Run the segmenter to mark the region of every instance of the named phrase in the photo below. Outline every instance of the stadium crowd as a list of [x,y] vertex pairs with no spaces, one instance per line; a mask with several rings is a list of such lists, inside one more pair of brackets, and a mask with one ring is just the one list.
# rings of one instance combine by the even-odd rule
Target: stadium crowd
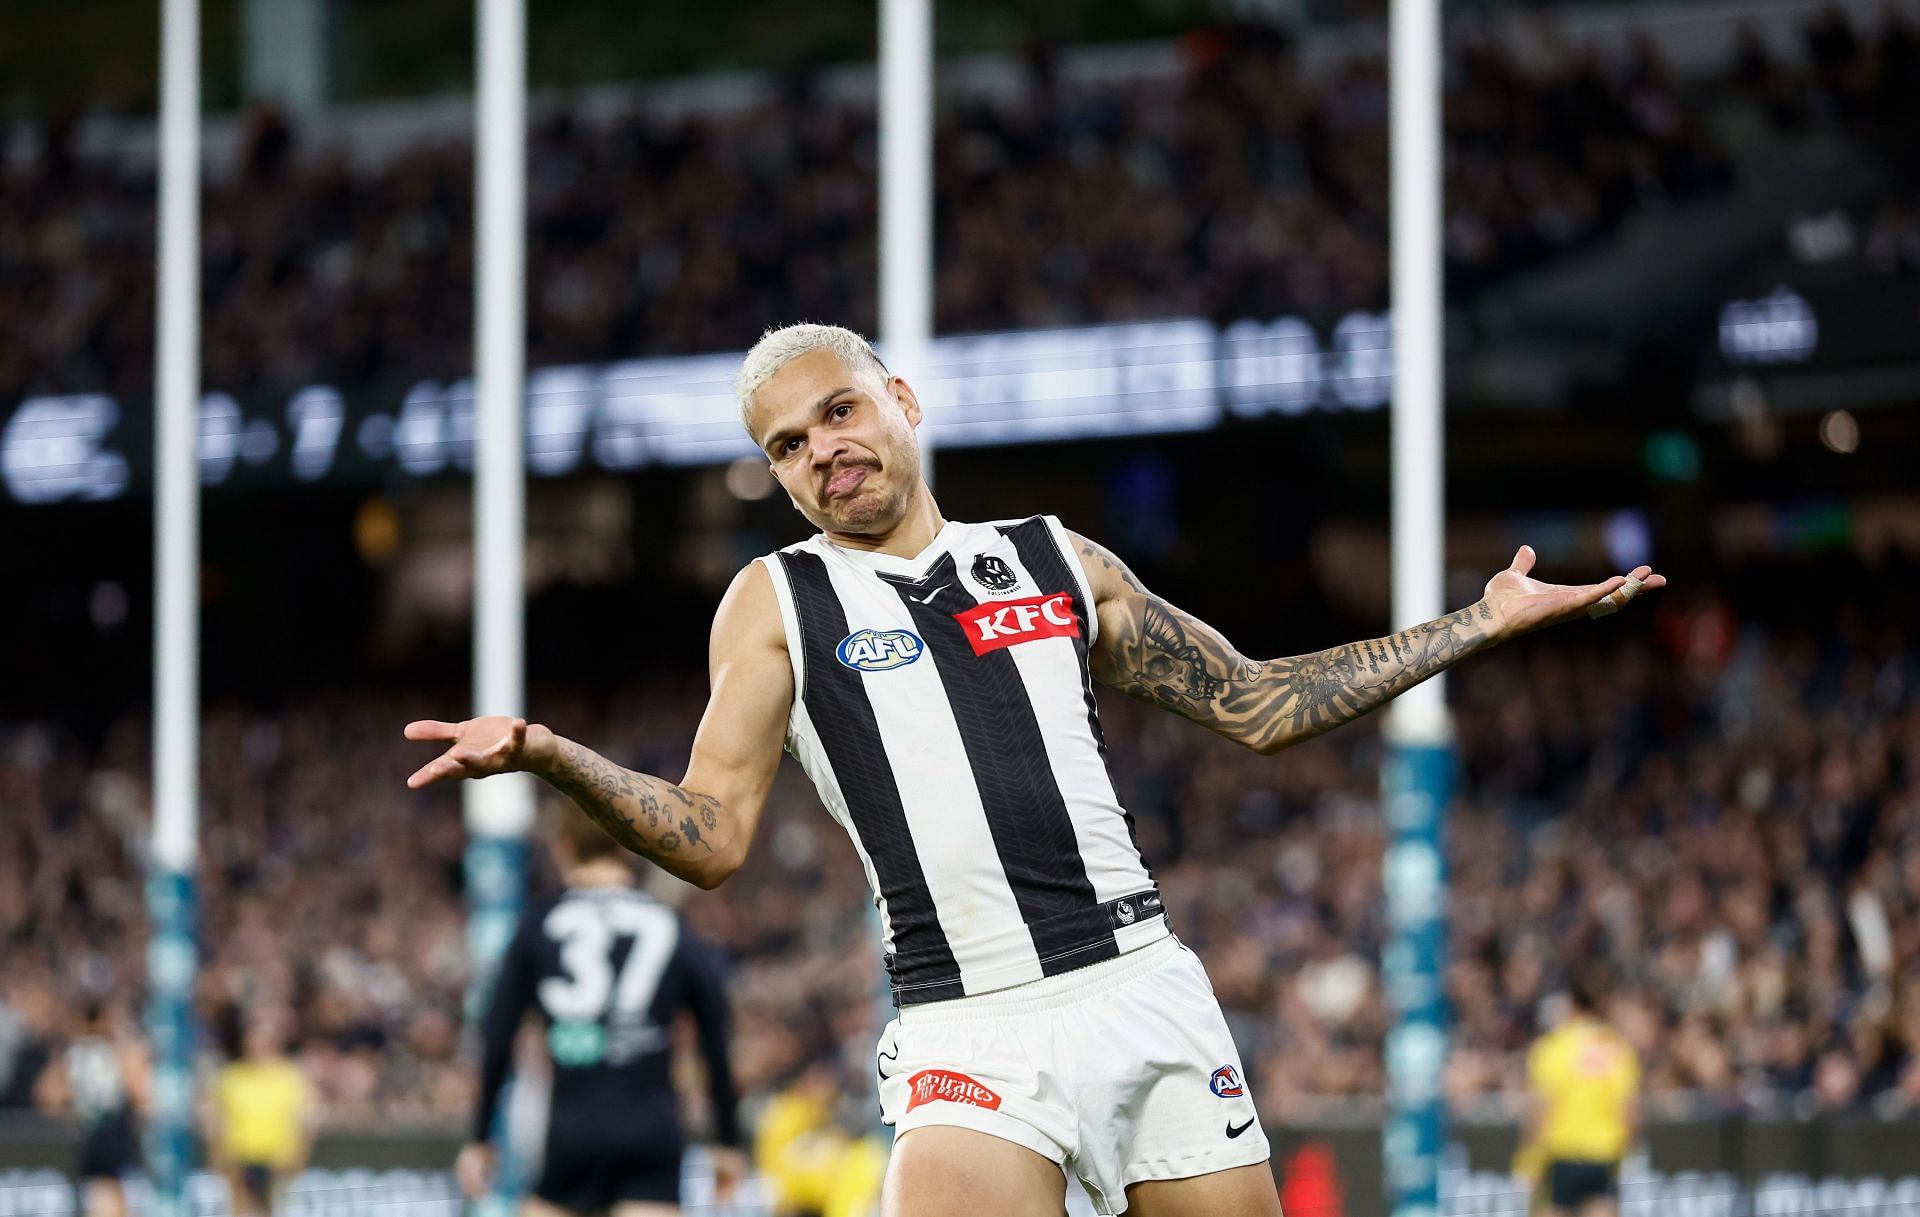
[[[1473,662],[1456,681],[1462,781],[1450,848],[1455,908],[1449,986],[1459,1028],[1448,1091],[1462,1111],[1521,1093],[1526,1045],[1573,967],[1602,960],[1618,982],[1611,1014],[1642,1051],[1652,1102],[1675,1110],[1904,1110],[1920,1105],[1920,654],[1906,635],[1839,629],[1820,637],[1743,628],[1718,601],[1674,601],[1647,642],[1541,637]],[[433,699],[366,695],[262,711],[214,709],[205,731],[202,1017],[209,1028],[262,1005],[292,1011],[299,1055],[335,1123],[462,1117],[473,1082],[458,1036],[467,971],[460,888],[461,822],[454,793],[403,790],[419,750],[399,739],[400,722],[445,709]],[[1205,958],[1268,1118],[1304,1118],[1383,1093],[1382,896],[1377,733],[1365,724],[1267,760],[1170,717],[1117,698],[1103,706],[1115,767],[1178,933]],[[137,1001],[145,939],[135,848],[144,797],[146,725],[129,719],[90,752],[45,724],[0,729],[0,1102],[20,1103],[85,998]],[[679,889],[691,919],[732,954],[742,1093],[765,1097],[796,1079],[834,1074],[864,1128],[880,968],[858,862],[795,768],[786,767],[747,868],[713,895]],[[611,697],[536,697],[539,715],[641,769],[676,774],[703,698],[700,682],[656,680]]]
[[[1362,56],[1310,72],[1287,42],[1246,30],[1206,30],[1180,43],[1178,78],[1065,83],[1054,60],[1039,54],[1011,95],[948,98],[937,142],[937,326],[946,333],[1198,313],[1229,320],[1294,313],[1322,322],[1385,302],[1387,220],[1386,85],[1382,61]],[[536,124],[530,147],[530,358],[536,365],[741,348],[769,323],[827,315],[871,332],[875,323],[876,142],[870,108],[824,98],[802,73],[760,105],[664,119],[637,112],[589,121],[563,106]],[[1523,61],[1491,40],[1461,48],[1447,101],[1449,284],[1463,292],[1598,237],[1635,210],[1727,187],[1735,171],[1701,119],[1719,102],[1746,103],[1782,128],[1900,128],[1912,112],[1913,33],[1893,13],[1871,33],[1826,19],[1807,28],[1805,66],[1784,64],[1754,38],[1734,45],[1717,79],[1682,82],[1645,39],[1613,52],[1562,46]],[[240,394],[281,392],[319,378],[344,387],[464,375],[470,361],[471,158],[467,140],[427,142],[367,173],[354,171],[342,150],[269,108],[252,113],[234,173],[207,182],[204,206],[205,383]],[[0,301],[0,396],[91,390],[143,397],[151,388],[153,177],[119,162],[81,155],[72,120],[49,122],[5,168],[0,267],[13,287]]]

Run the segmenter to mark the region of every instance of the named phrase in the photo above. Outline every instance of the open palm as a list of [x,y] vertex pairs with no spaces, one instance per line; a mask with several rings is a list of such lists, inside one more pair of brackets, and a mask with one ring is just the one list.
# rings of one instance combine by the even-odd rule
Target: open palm
[[526,770],[552,750],[552,733],[546,728],[517,717],[487,716],[457,723],[434,720],[419,720],[407,724],[404,733],[408,740],[450,743],[445,752],[413,773],[406,783],[415,790],[443,779],[475,779],[499,773]]
[[1508,568],[1495,575],[1485,586],[1484,603],[1494,615],[1497,630],[1505,636],[1518,635],[1584,615],[1602,616],[1620,609],[1641,592],[1665,587],[1667,579],[1643,564],[1626,575],[1617,575],[1599,583],[1583,585],[1561,585],[1542,582],[1529,577],[1537,556],[1530,546],[1522,545]]

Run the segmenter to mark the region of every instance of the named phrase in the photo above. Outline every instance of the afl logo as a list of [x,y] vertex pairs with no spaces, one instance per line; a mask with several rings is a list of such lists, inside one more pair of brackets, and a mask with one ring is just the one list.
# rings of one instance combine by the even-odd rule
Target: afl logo
[[1210,1088],[1215,1095],[1221,1098],[1236,1098],[1244,1096],[1245,1091],[1235,1067],[1231,1065],[1224,1065],[1213,1072],[1210,1081]]
[[1004,591],[1012,589],[1018,583],[1018,578],[1007,562],[997,556],[982,554],[977,556],[970,569],[971,579],[990,591]]
[[917,660],[924,651],[924,644],[919,637],[908,631],[862,629],[841,640],[836,650],[837,657],[844,666],[861,671],[884,671],[904,666]]

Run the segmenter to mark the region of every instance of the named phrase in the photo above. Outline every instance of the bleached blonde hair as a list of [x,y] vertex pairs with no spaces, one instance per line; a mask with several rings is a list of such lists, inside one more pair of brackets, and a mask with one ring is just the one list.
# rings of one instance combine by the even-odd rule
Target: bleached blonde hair
[[874,371],[884,379],[890,374],[866,338],[851,330],[840,326],[814,323],[797,323],[767,329],[746,355],[735,381],[735,389],[742,423],[751,432],[749,410],[754,397],[767,381],[792,360],[819,350],[832,350],[850,369]]

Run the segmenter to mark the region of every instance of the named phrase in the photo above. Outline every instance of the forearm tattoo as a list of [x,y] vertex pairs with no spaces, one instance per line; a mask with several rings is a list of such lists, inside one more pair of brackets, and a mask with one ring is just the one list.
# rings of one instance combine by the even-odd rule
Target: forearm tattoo
[[660,863],[714,851],[713,835],[720,822],[720,803],[713,796],[688,792],[672,783],[618,766],[578,743],[563,739],[547,779],[615,840],[628,849]]
[[1103,634],[1093,659],[1095,677],[1139,700],[1162,706],[1260,751],[1270,751],[1319,735],[1369,712],[1492,642],[1493,614],[1484,602],[1388,637],[1343,645],[1317,653],[1267,661],[1249,660],[1209,626],[1148,592],[1125,566],[1099,546],[1081,540],[1082,557],[1115,572],[1137,593],[1120,623],[1103,619]]

